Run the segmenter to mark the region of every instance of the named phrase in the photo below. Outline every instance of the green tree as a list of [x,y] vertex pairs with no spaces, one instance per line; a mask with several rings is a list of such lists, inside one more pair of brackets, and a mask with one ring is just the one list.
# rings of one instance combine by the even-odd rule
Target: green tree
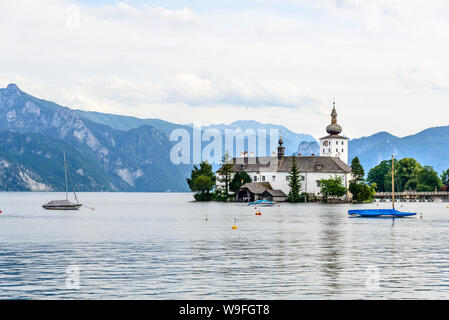
[[362,183],[356,183],[352,182],[349,187],[349,191],[351,192],[353,196],[353,200],[357,201],[359,203],[367,202],[371,202],[376,192],[375,189],[375,184],[371,186],[366,184],[367,183],[360,182]]
[[236,172],[229,186],[230,190],[234,192],[235,193],[237,193],[241,186],[244,185],[244,184],[252,181],[249,175],[244,171],[238,171],[240,172]]
[[[382,192],[391,191],[391,160],[384,160],[378,165],[372,168],[368,173],[367,179],[367,183],[371,185],[376,184],[378,192]],[[395,168],[397,168],[397,160],[395,160]]]
[[321,180],[321,184],[320,191],[322,195],[324,200],[326,201],[331,197],[341,197],[345,195],[347,190],[343,185],[343,177],[335,175],[334,177],[327,179]]
[[397,177],[398,191],[411,190],[416,190],[419,182],[418,179],[418,173],[422,170],[422,166],[413,158],[404,158],[398,161],[397,170],[397,174],[395,171],[395,176]]
[[[351,161],[351,169],[353,178],[349,186],[349,191],[353,194],[353,199],[359,203],[367,202],[371,202],[373,198],[376,191],[374,187],[364,183],[364,170],[357,156]],[[376,186],[376,182],[373,182],[373,185]],[[382,180],[382,177],[379,179]]]
[[212,198],[210,192],[213,188],[214,187],[214,183],[210,177],[204,175],[200,175],[193,180],[193,191],[194,191],[198,192],[194,195],[195,200],[200,201],[210,201]]
[[202,161],[199,168],[195,165],[191,173],[191,177],[186,179],[190,189],[195,193],[194,198],[198,201],[208,201],[212,199],[211,192],[214,188],[216,177],[212,170],[212,166],[206,161]]
[[417,191],[433,191],[441,186],[441,181],[436,171],[430,166],[425,166],[418,172],[417,177]]
[[301,201],[302,198],[300,194],[301,189],[302,185],[300,180],[300,176],[296,161],[297,160],[293,159],[290,169],[289,176],[289,181],[288,186],[289,184],[290,190],[287,199],[290,202],[297,202]]
[[442,184],[446,185],[444,186],[449,186],[449,170],[448,168],[445,172],[444,170],[441,176]]
[[364,177],[365,173],[363,168],[360,162],[358,157],[355,157],[351,162],[351,168],[353,179],[352,181],[356,183],[358,183],[364,181]]
[[230,158],[227,150],[223,157],[220,169],[217,172],[219,176],[218,181],[220,184],[215,191],[214,199],[218,201],[227,201],[229,197],[229,185],[231,181],[231,177],[233,169],[233,165],[232,158]]

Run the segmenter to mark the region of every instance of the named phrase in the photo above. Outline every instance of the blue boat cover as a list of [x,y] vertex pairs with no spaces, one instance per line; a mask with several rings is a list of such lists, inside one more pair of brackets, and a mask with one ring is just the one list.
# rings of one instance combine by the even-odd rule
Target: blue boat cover
[[398,217],[411,216],[416,215],[416,213],[408,212],[401,212],[394,209],[361,209],[357,210],[348,210],[348,214],[351,215],[356,215],[364,217],[376,217],[383,216],[394,217]]
[[259,200],[252,202],[247,205],[262,204],[276,204],[276,202],[265,200]]

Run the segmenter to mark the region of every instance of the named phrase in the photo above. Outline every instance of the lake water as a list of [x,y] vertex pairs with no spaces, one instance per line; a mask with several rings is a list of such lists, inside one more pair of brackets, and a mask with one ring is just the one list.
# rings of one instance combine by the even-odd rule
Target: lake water
[[[0,298],[31,299],[294,299],[363,299],[420,298],[449,299],[449,203],[399,203],[396,207],[402,211],[418,211],[417,217],[398,219],[348,218],[347,208],[378,208],[376,204],[364,205],[283,204],[275,207],[262,208],[262,216],[255,216],[255,208],[237,203],[194,203],[190,194],[122,193],[79,193],[79,199],[87,206],[76,212],[48,211],[40,208],[45,201],[66,197],[61,193],[0,193],[0,288]],[[231,230],[236,217],[238,230]],[[388,208],[390,203],[382,203],[378,206]]]

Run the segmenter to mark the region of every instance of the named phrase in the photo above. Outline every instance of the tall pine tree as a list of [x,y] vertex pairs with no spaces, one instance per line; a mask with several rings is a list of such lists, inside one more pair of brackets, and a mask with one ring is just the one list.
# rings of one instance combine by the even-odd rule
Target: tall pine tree
[[351,165],[351,169],[353,177],[353,182],[358,183],[364,181],[364,174],[365,176],[364,170],[360,162],[358,157],[356,157],[352,160]]
[[289,182],[288,184],[290,188],[290,191],[288,195],[287,200],[290,202],[299,202],[301,199],[300,193],[302,185],[300,180],[300,176],[296,161],[297,160],[293,158],[289,174]]
[[222,163],[220,168],[217,172],[219,175],[218,181],[220,185],[216,190],[214,198],[219,201],[227,201],[229,197],[229,185],[231,181],[231,177],[233,169],[233,165],[232,158],[231,159],[227,150],[222,160]]

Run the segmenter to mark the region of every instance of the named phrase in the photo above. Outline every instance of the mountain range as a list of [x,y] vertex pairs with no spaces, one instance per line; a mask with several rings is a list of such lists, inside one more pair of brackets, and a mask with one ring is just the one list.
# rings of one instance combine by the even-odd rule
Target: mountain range
[[356,155],[365,169],[365,174],[371,168],[377,165],[383,160],[390,160],[392,153],[397,160],[406,157],[414,158],[423,165],[430,165],[439,173],[449,168],[449,126],[443,126],[439,127],[432,127],[415,134],[403,137],[398,137],[386,132],[380,132],[370,136],[356,139],[350,140],[349,145],[349,159],[353,159]]
[[[134,117],[71,109],[52,102],[34,97],[20,90],[17,85],[11,84],[0,90],[0,190],[19,191],[62,191],[64,187],[63,151],[65,150],[76,189],[82,191],[172,192],[189,191],[185,178],[190,174],[191,164],[173,164],[170,159],[170,151],[177,141],[170,141],[170,135],[174,129],[184,129],[192,136],[192,125],[182,125],[158,119],[142,119]],[[366,172],[381,161],[390,158],[393,153],[396,158],[413,157],[424,165],[432,165],[439,173],[449,168],[449,126],[431,128],[410,136],[402,138],[383,132],[349,141],[349,159],[358,156]],[[299,153],[303,155],[319,154],[319,146],[316,139],[307,134],[294,132],[279,125],[240,120],[229,124],[213,124],[202,128],[203,132],[208,129],[218,130],[222,134],[228,129],[254,130],[265,129],[268,135],[270,129],[277,129],[284,142],[286,155]],[[245,148],[248,148],[248,137],[245,138]],[[230,154],[236,155],[237,150],[233,149]],[[203,147],[210,142],[202,141]],[[192,142],[189,148],[192,154]],[[269,144],[267,135],[267,149]]]
[[185,180],[190,170],[190,166],[172,164],[169,158],[171,143],[165,133],[151,126],[145,125],[126,131],[115,129],[79,116],[77,112],[48,101],[36,98],[23,92],[15,84],[11,84],[5,89],[0,89],[0,124],[1,128],[0,159],[0,190],[61,191],[64,187],[62,181],[64,177],[62,157],[64,149],[66,151],[74,182],[78,190],[85,191],[187,191]]

